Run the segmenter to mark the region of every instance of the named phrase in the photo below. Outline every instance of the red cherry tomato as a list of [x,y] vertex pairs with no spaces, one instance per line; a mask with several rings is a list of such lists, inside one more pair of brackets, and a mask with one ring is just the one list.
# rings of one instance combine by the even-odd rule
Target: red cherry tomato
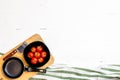
[[31,52],[28,52],[28,55],[26,55],[30,58],[31,58],[35,55]]
[[31,60],[32,65],[33,64],[37,64],[37,60],[38,62],[37,58],[33,57]]
[[39,52],[35,52],[34,56],[37,58],[39,58],[41,54]]
[[38,60],[39,64],[40,63],[44,62],[44,60],[41,56]]
[[43,48],[42,46],[37,46],[37,50],[38,52],[42,52]]
[[34,47],[32,47],[31,50],[31,52],[36,52],[36,48]]
[[47,54],[44,50],[41,54],[41,57],[44,58],[48,55]]

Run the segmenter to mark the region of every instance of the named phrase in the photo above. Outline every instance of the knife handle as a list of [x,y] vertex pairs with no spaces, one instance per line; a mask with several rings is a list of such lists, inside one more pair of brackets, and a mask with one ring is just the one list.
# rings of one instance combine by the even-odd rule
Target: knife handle
[[16,49],[14,50],[8,54],[8,55],[3,58],[4,61],[14,55],[17,51]]

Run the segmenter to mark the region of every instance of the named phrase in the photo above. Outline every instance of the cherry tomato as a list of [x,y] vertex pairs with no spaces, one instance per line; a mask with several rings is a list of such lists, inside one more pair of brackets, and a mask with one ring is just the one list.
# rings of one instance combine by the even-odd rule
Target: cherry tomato
[[35,55],[31,52],[28,52],[28,55],[26,55],[30,58],[31,58]]
[[33,64],[37,64],[37,60],[38,62],[37,58],[33,57],[31,60],[32,65]]
[[39,58],[41,54],[39,52],[35,52],[34,56],[37,58]]
[[38,52],[42,52],[43,48],[42,46],[37,46],[37,50]]
[[39,64],[40,63],[44,62],[44,60],[41,56],[38,60]]
[[41,57],[44,58],[48,55],[47,54],[44,50],[41,54]]
[[31,50],[31,52],[36,52],[36,48],[34,47],[32,47]]

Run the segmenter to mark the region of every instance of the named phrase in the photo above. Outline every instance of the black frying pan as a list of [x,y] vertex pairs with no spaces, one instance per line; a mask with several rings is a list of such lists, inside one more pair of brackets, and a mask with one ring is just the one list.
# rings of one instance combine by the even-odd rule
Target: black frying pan
[[24,70],[24,66],[22,62],[19,58],[13,57],[8,59],[4,62],[3,67],[3,71],[5,74],[7,76],[11,78],[16,78],[20,76],[23,72]]
[[4,62],[3,67],[3,71],[6,76],[10,78],[17,78],[21,76],[24,71],[33,72],[39,72],[44,73],[47,71],[44,69],[40,69],[34,68],[27,66],[29,67],[25,66],[24,66],[23,62],[18,58],[14,57],[10,57],[12,58],[9,58]]
[[[44,65],[49,61],[50,57],[50,52],[46,45],[42,42],[40,41],[36,41],[31,43],[27,46],[26,47],[24,50],[23,54],[26,61],[31,67],[40,67]],[[30,52],[30,49],[33,47],[37,47],[38,46],[42,46],[43,47],[43,51],[46,51],[47,52],[47,56],[44,58],[44,62],[42,63],[33,64],[32,65],[31,60],[28,56],[28,52]]]

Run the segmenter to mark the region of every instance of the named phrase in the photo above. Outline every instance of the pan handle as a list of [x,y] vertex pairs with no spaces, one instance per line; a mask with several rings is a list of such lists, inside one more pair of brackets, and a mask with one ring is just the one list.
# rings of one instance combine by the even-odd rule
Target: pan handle
[[35,72],[46,73],[46,69],[41,69],[34,67],[29,67],[31,66],[27,67],[25,65],[25,70],[29,72]]

